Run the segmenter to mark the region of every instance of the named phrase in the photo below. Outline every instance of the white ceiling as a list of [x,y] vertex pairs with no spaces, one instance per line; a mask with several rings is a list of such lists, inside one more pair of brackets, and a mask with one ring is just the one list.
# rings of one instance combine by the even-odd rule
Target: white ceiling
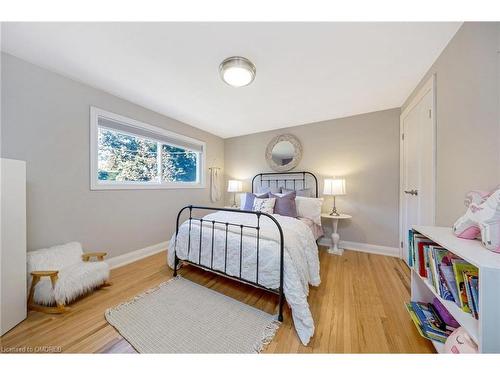
[[[2,50],[29,61],[225,138],[235,136],[397,107],[401,105],[461,25],[461,23],[2,23]],[[257,66],[256,80],[248,87],[234,88],[222,82],[217,71],[222,59],[234,55],[248,57]]]

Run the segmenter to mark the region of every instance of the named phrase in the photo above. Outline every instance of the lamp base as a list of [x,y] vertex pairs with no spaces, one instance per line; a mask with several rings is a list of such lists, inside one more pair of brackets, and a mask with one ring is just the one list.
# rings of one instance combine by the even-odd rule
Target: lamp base
[[340,215],[337,211],[336,207],[335,196],[333,196],[333,207],[331,213],[328,215],[333,216],[340,216]]
[[340,216],[340,213],[338,213],[335,207],[334,207],[330,213],[329,215],[332,216]]

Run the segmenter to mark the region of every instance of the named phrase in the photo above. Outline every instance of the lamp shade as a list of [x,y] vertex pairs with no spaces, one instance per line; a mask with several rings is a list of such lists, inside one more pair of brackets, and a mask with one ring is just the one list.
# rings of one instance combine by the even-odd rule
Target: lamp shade
[[236,180],[229,180],[228,183],[228,187],[227,191],[235,193],[243,191],[242,190],[242,181]]
[[335,196],[340,195],[344,195],[346,194],[346,190],[345,179],[335,178],[333,179],[325,179],[324,182],[324,189],[323,194],[326,195],[331,195]]

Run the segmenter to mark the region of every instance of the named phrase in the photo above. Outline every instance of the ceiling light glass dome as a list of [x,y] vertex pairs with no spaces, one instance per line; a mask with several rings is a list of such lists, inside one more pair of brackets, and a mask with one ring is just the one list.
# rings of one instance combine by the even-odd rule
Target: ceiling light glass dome
[[219,69],[222,80],[229,85],[235,87],[241,87],[249,85],[254,79],[256,74],[256,69],[254,64],[246,58],[238,56],[234,56],[226,59],[221,63]]

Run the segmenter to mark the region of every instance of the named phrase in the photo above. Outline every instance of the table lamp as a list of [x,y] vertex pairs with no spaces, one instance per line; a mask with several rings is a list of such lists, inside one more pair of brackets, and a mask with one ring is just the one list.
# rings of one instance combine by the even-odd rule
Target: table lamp
[[242,181],[238,180],[228,180],[228,187],[227,191],[231,193],[233,193],[233,203],[232,207],[237,207],[236,202],[236,193],[242,192]]
[[346,190],[345,179],[337,178],[331,179],[324,179],[324,188],[323,195],[333,195],[333,208],[330,214],[332,216],[341,216],[337,211],[335,198],[339,195],[346,195]]

